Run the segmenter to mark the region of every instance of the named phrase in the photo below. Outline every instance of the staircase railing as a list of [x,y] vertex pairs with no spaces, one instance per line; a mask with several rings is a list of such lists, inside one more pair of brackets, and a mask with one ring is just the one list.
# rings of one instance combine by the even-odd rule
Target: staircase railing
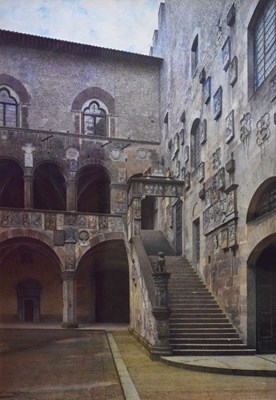
[[157,358],[163,355],[171,355],[171,348],[169,344],[169,322],[170,310],[168,307],[168,282],[170,275],[165,269],[165,256],[161,253],[157,256],[155,268],[153,269],[146,253],[142,242],[139,236],[134,236],[130,241],[132,252],[132,259],[133,263],[132,268],[131,297],[130,295],[131,307],[131,329],[134,334],[139,337],[148,348],[152,358]]

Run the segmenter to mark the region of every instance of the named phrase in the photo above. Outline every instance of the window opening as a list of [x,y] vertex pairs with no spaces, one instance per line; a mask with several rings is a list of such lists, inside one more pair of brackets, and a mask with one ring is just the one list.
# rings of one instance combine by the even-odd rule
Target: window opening
[[9,90],[5,88],[1,88],[3,89],[0,89],[0,126],[15,127],[17,126],[17,101],[10,94]]
[[268,75],[272,70],[276,63],[276,0],[270,0],[264,8],[262,13],[257,22],[255,26],[254,35],[254,45],[255,85],[256,90],[263,82]]
[[102,108],[100,106],[98,102],[94,101],[92,101],[89,105],[89,106],[84,109],[83,114],[83,119],[84,133],[85,135],[89,135],[106,136],[106,111]]

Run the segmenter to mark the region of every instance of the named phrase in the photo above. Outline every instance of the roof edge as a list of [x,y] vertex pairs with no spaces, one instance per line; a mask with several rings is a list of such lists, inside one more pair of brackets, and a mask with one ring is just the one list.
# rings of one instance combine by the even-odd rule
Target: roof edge
[[164,59],[153,56],[119,50],[85,44],[58,39],[49,38],[30,34],[23,33],[0,29],[0,44],[21,45],[28,47],[46,50],[52,50],[56,52],[95,56],[104,58],[105,57],[110,57],[125,60],[130,60],[150,64],[160,65]]

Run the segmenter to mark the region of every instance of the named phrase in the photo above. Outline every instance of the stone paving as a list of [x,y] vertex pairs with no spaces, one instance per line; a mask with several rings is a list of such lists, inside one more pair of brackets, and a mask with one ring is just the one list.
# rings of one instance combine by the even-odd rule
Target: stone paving
[[[146,350],[125,330],[114,330],[107,335],[102,331],[47,329],[1,329],[0,334],[0,343],[2,343],[2,352],[0,356],[0,399],[39,400],[166,400],[276,400],[276,378],[270,377],[251,377],[222,375],[184,370],[169,366],[157,361],[151,361]],[[124,388],[124,396],[114,363],[114,357]],[[109,342],[113,351],[113,358],[110,350]]]
[[101,332],[49,330],[19,330],[0,330],[0,340],[6,347],[4,352],[0,356],[0,399],[37,400],[118,400],[124,399],[113,360],[105,333]]

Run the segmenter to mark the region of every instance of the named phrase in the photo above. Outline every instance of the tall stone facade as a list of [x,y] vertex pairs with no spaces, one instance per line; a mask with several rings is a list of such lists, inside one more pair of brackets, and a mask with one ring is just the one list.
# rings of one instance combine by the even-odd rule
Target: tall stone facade
[[[161,144],[166,166],[170,166],[176,176],[182,176],[186,186],[183,201],[183,232],[182,239],[183,251],[196,268],[243,337],[252,345],[256,344],[256,307],[262,307],[258,298],[258,272],[256,268],[257,258],[266,247],[275,245],[276,229],[275,200],[276,171],[275,80],[276,69],[275,48],[275,1],[196,1],[169,0],[160,5],[158,30],[154,34],[151,54],[164,59],[160,72],[160,115],[162,135]],[[163,226],[168,237],[175,238],[176,224],[167,224],[166,220],[173,219],[176,209],[174,202],[164,203],[162,212],[166,215]],[[273,49],[270,55],[258,56],[257,52],[264,52],[265,41],[260,32],[262,22],[266,26],[272,24],[271,31],[266,31]],[[256,77],[256,62],[265,64],[268,71],[264,76]],[[275,304],[275,299],[264,300]],[[263,208],[262,212],[257,212],[257,208]],[[265,318],[265,312],[259,318]]]

